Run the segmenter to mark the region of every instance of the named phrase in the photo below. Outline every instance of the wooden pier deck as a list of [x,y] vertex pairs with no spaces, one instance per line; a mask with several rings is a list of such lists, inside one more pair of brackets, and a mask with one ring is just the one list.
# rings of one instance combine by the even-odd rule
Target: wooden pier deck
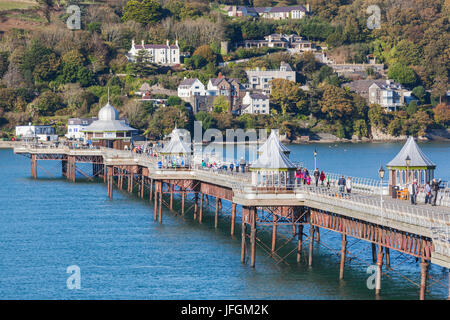
[[[37,177],[37,160],[57,160],[62,162],[62,174],[73,182],[77,171],[87,177],[101,176],[108,185],[108,196],[113,198],[113,185],[122,190],[125,181],[128,192],[137,191],[141,198],[147,193],[150,201],[154,201],[154,220],[162,223],[162,207],[165,203],[169,209],[173,210],[174,193],[181,195],[182,206],[181,213],[185,214],[185,201],[192,195],[194,218],[202,223],[204,195],[215,198],[215,227],[217,227],[218,214],[222,206],[222,201],[229,201],[232,205],[231,234],[234,234],[237,211],[237,206],[242,207],[241,218],[241,261],[246,262],[247,237],[250,239],[250,265],[255,267],[255,253],[257,241],[257,226],[272,226],[271,255],[276,256],[277,225],[291,225],[293,230],[292,238],[298,242],[297,261],[300,261],[305,241],[309,241],[308,265],[312,265],[312,251],[314,240],[321,228],[342,234],[341,262],[339,278],[343,279],[347,250],[347,236],[366,241],[372,244],[372,253],[378,269],[376,291],[380,292],[381,270],[383,263],[389,265],[389,249],[395,250],[420,259],[421,269],[420,298],[425,296],[428,264],[432,263],[450,269],[450,208],[445,206],[412,205],[407,201],[396,200],[376,192],[359,192],[357,188],[353,194],[342,194],[334,187],[296,185],[277,187],[252,186],[250,174],[226,171],[205,169],[200,166],[192,166],[188,168],[158,168],[158,159],[126,151],[102,148],[98,149],[40,148],[25,146],[15,146],[14,152],[31,158],[31,176]],[[92,175],[82,172],[76,167],[76,163],[93,163]],[[309,225],[309,236],[304,240],[304,225]],[[163,195],[170,196],[167,201],[163,199]]]

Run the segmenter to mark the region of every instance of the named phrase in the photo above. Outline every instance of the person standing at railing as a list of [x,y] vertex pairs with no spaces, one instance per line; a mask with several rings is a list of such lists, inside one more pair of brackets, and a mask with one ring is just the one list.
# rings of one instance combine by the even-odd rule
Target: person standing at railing
[[416,205],[417,189],[417,181],[415,180],[414,179],[413,183],[408,186],[408,190],[410,197],[411,203],[412,205]]
[[338,182],[339,190],[339,191],[342,195],[344,192],[345,187],[346,183],[346,181],[343,175],[342,175]]
[[315,179],[315,184],[317,188],[318,186],[319,179],[320,177],[320,173],[317,167],[316,169],[315,169],[313,174]]
[[231,162],[229,166],[231,172],[233,172],[234,166],[235,165]]
[[303,175],[300,167],[296,172],[296,184],[299,185],[301,184],[302,179]]
[[322,170],[320,174],[320,179],[322,187],[324,185],[324,181],[326,177],[324,171]]
[[425,196],[425,204],[431,204],[431,197],[432,199],[431,191],[431,187],[429,181],[427,181],[425,187],[424,186]]
[[239,163],[239,164],[241,168],[241,172],[244,173],[245,171],[246,162],[244,158],[242,156]]
[[433,199],[432,202],[432,206],[436,206],[436,204],[438,192],[440,188],[440,184],[442,181],[440,178],[439,181],[436,181],[436,180],[434,177],[431,186]]
[[329,190],[330,186],[330,176],[328,175],[326,177],[327,183],[327,187]]
[[347,193],[350,194],[352,189],[352,181],[350,177],[348,177],[346,181],[345,186]]

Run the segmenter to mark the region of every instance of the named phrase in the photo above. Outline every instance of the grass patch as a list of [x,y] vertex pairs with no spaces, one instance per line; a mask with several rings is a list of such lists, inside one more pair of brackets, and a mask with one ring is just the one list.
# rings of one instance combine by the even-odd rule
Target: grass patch
[[38,4],[34,1],[29,1],[11,0],[0,0],[0,11],[4,11],[18,9],[27,9],[33,6],[37,5]]

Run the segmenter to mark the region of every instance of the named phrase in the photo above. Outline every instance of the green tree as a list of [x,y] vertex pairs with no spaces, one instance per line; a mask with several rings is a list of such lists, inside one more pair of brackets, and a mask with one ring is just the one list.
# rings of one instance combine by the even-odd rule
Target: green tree
[[154,23],[160,21],[164,15],[163,10],[159,1],[155,0],[132,0],[128,1],[123,10],[123,14],[122,19],[125,22],[131,20],[141,23],[145,25]]
[[213,103],[213,112],[218,113],[226,113],[229,111],[230,107],[229,101],[228,100],[226,96],[218,96],[214,98]]
[[419,98],[420,103],[423,104],[426,102],[427,93],[424,87],[422,86],[418,86],[414,88],[413,87],[412,93],[418,100]]
[[354,107],[352,103],[352,99],[350,94],[344,89],[330,85],[326,85],[324,88],[322,98],[319,102],[321,107],[321,111],[327,115],[329,119],[334,120],[349,117],[355,112]]
[[37,111],[39,115],[45,116],[49,116],[54,115],[55,111],[56,111],[62,108],[62,100],[60,96],[56,93],[50,92],[52,91],[47,91],[42,94],[37,98],[37,102],[33,105]]
[[409,67],[405,65],[400,63],[396,63],[389,68],[388,73],[388,77],[404,85],[411,86],[417,83],[417,78],[415,72]]

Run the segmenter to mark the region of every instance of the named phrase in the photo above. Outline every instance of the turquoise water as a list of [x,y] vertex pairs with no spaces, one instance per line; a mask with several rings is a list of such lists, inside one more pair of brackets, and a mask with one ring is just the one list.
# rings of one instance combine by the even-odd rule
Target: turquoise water
[[[359,257],[346,265],[344,281],[338,281],[339,258],[336,254],[340,247],[340,236],[321,230],[321,244],[315,244],[313,267],[309,268],[305,260],[297,264],[293,255],[288,259],[289,265],[278,264],[257,247],[256,269],[240,263],[240,230],[237,222],[235,238],[229,235],[230,219],[228,214],[221,216],[218,230],[214,230],[214,218],[212,214],[205,214],[202,226],[193,221],[191,212],[183,218],[165,210],[162,226],[153,222],[153,206],[146,200],[115,190],[113,200],[107,198],[106,185],[100,182],[88,182],[78,177],[75,184],[60,178],[61,167],[60,162],[39,162],[54,178],[38,167],[38,180],[30,179],[30,164],[27,158],[13,154],[12,150],[0,150],[0,299],[375,299],[374,291],[367,288],[367,266],[371,264],[369,245],[350,238],[349,250]],[[401,144],[346,145],[342,144],[332,148],[325,145],[290,146],[292,150],[291,158],[313,164],[312,150],[317,146],[319,167],[326,166],[328,171],[376,177],[379,162],[391,160]],[[418,299],[419,289],[402,276],[410,277],[413,282],[419,282],[419,265],[411,258],[397,269],[402,275],[390,271],[382,280],[382,299]],[[438,166],[439,176],[449,180],[448,152],[450,144],[423,144],[423,149]],[[81,290],[69,290],[65,282],[69,276],[65,269],[75,264],[81,269]],[[435,282],[427,295],[427,299],[446,299],[448,290]],[[436,281],[448,284],[448,270],[432,265],[431,274]],[[393,267],[406,258],[391,252]],[[262,231],[257,234],[269,245],[271,236],[269,232]],[[284,254],[295,248],[293,244],[285,247]],[[282,233],[289,235],[290,228],[286,228]],[[307,257],[307,243],[302,257]]]

